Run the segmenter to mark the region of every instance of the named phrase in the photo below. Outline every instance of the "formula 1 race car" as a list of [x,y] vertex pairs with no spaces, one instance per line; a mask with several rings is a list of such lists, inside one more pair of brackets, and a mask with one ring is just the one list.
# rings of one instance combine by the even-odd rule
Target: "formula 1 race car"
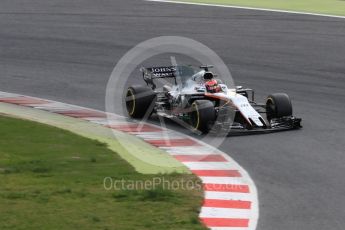
[[[187,66],[169,66],[167,67],[159,67],[141,68],[142,76],[147,85],[135,85],[129,87],[126,93],[125,104],[130,117],[140,119],[146,119],[153,114],[172,119],[198,133],[210,133],[208,132],[234,134],[281,131],[301,128],[301,118],[295,118],[292,114],[292,104],[287,94],[283,93],[275,93],[268,96],[265,104],[259,104],[254,101],[254,91],[251,89],[246,89],[240,86],[233,88],[229,88],[209,70],[213,66],[201,66],[198,71],[195,67]],[[161,89],[157,89],[157,83],[163,83]],[[261,114],[266,114],[265,119]]]

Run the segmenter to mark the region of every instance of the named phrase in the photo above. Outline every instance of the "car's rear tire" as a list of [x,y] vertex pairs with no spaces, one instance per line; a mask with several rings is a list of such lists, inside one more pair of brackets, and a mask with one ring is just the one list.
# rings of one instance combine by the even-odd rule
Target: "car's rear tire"
[[191,117],[191,124],[194,129],[199,131],[203,133],[203,134],[208,133],[211,129],[216,119],[216,112],[214,106],[214,105],[211,101],[207,100],[197,100],[192,103],[191,110],[192,108]]
[[132,86],[127,89],[125,100],[126,108],[129,116],[133,118],[137,118],[141,119],[142,118],[146,115],[148,117],[150,116],[154,108],[154,104],[156,99],[156,95],[152,89],[144,86]]
[[292,116],[292,111],[293,113],[291,101],[288,95],[284,93],[276,93],[268,96],[266,102],[266,106],[267,118],[269,121],[274,118],[280,118],[290,116]]

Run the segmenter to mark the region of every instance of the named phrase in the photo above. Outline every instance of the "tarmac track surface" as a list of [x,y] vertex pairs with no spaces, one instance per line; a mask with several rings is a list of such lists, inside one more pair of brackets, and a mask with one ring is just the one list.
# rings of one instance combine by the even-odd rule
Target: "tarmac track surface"
[[[165,35],[185,36],[200,41],[218,53],[231,70],[236,83],[256,89],[258,100],[263,100],[271,92],[287,92],[293,101],[295,115],[303,118],[304,130],[263,135],[231,137],[218,148],[228,153],[250,173],[258,188],[260,208],[259,230],[285,230],[344,229],[345,183],[345,126],[344,122],[345,74],[345,20],[332,18],[213,7],[156,3],[136,0],[100,0],[52,1],[36,0],[1,0],[0,5],[0,90],[36,96],[98,109],[104,109],[105,87],[114,65],[127,51],[140,42],[153,37]],[[140,82],[139,78],[132,77],[131,82]],[[170,124],[173,129],[181,129],[175,125]]]

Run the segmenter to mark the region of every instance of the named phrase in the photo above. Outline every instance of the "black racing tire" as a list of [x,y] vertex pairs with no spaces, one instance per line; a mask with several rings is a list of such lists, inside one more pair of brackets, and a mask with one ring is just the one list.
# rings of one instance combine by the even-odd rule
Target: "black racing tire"
[[154,104],[156,100],[156,95],[154,91],[150,88],[143,86],[130,86],[127,90],[125,97],[125,102],[127,111],[129,116],[133,118],[136,118],[141,119],[147,114],[148,118],[152,113],[154,108]]
[[204,134],[208,133],[211,129],[216,119],[216,112],[214,106],[214,105],[211,101],[207,100],[196,100],[192,103],[191,107],[192,111],[190,115],[191,117],[191,124],[194,129],[199,131],[203,133]]
[[293,113],[291,101],[288,95],[284,93],[275,93],[268,96],[266,101],[266,105],[267,119],[270,120],[274,118],[280,118],[290,116],[292,116],[292,111]]

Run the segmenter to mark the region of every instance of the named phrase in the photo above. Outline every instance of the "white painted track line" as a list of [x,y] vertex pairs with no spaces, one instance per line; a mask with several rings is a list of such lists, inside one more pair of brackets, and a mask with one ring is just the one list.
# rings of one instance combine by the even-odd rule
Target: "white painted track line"
[[203,183],[214,184],[229,184],[238,185],[242,185],[246,182],[244,182],[244,178],[240,177],[203,177],[203,176],[199,178],[201,179]]
[[250,210],[245,209],[241,209],[223,208],[203,207],[202,206],[201,211],[199,216],[202,218],[228,218],[249,219],[251,215],[251,214]]
[[190,170],[221,170],[234,169],[235,167],[235,165],[229,162],[183,162],[183,164],[187,166]]
[[254,198],[250,195],[252,194],[245,193],[227,192],[206,191],[205,191],[205,192],[204,196],[206,200],[207,199],[226,200],[237,200],[248,201],[252,201],[253,199]]
[[209,147],[200,146],[196,147],[160,147],[165,150],[172,155],[192,155],[209,154],[207,155],[214,154],[219,154],[218,152],[211,148]]

